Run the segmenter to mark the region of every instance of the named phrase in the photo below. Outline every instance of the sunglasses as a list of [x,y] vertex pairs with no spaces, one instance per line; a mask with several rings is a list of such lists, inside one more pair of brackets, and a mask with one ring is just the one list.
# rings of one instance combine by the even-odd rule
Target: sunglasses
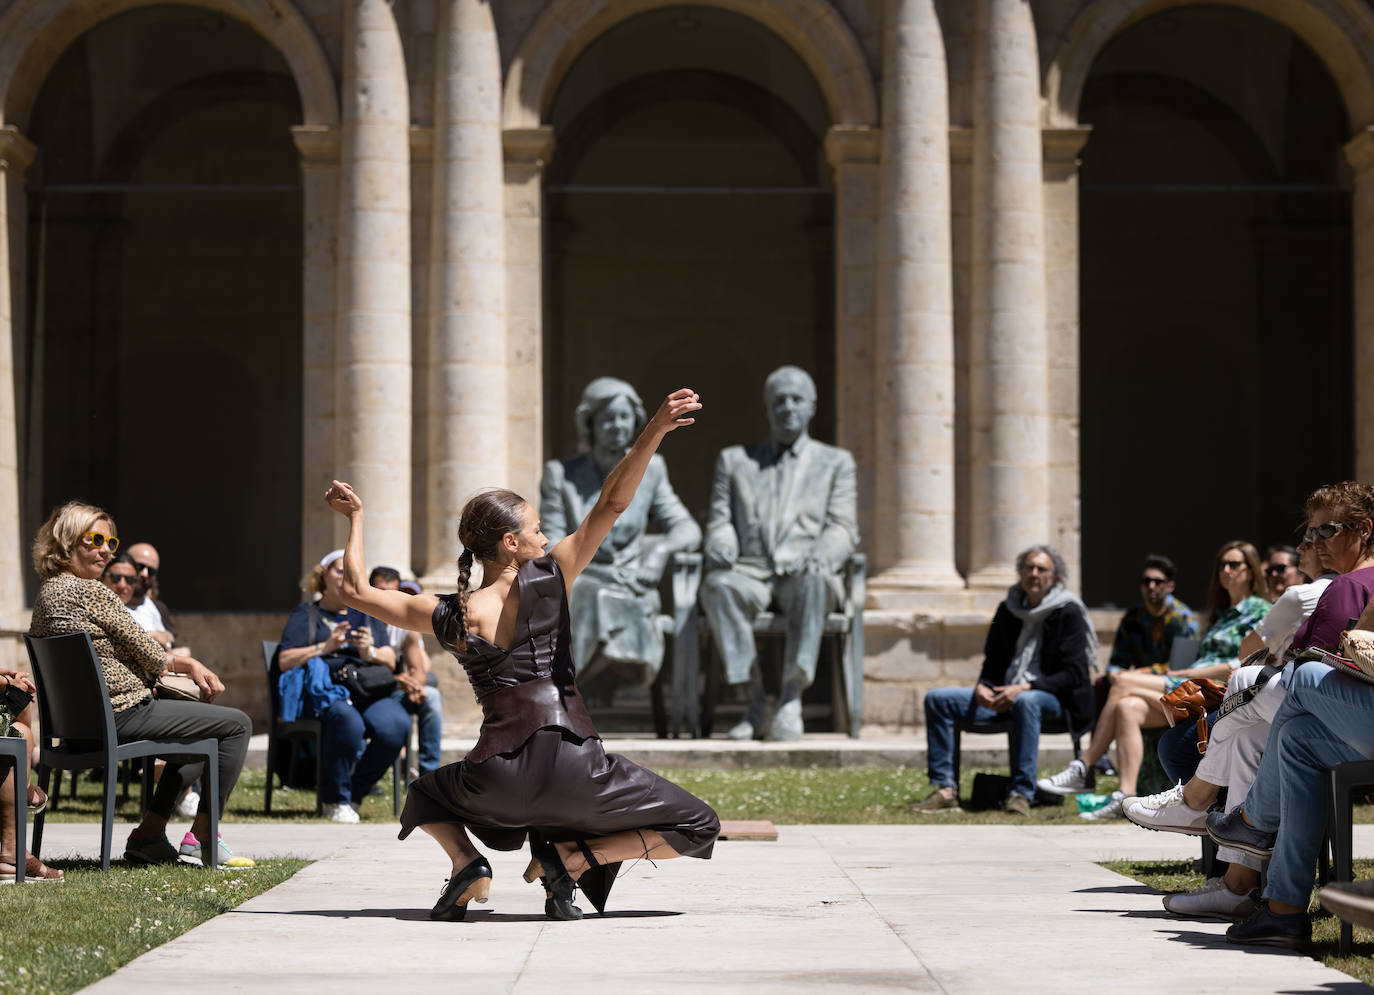
[[1290,566],[1270,565],[1264,569],[1265,576],[1280,576],[1286,574]]
[[1248,566],[1243,559],[1242,561],[1220,561],[1219,566],[1219,570],[1224,570],[1239,571],[1244,569]]
[[1348,526],[1343,524],[1335,523],[1327,523],[1320,526],[1307,528],[1304,534],[1304,540],[1310,543],[1320,540],[1329,540]]
[[1140,579],[1140,584],[1147,587],[1162,586],[1169,583],[1168,578],[1143,576]]
[[93,548],[98,549],[108,545],[109,550],[113,553],[117,551],[121,542],[118,537],[107,536],[98,532],[91,531],[82,534],[81,540]]
[[129,586],[133,586],[137,579],[137,575],[128,573],[111,573],[107,575],[110,582],[115,585],[124,584]]
[[135,566],[138,573],[146,573],[150,579],[157,577],[159,568],[135,561]]

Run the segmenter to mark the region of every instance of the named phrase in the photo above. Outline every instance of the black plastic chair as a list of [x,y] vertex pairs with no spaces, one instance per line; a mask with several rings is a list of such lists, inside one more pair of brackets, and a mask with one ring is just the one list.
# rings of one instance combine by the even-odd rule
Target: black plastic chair
[[[46,794],[52,770],[78,771],[103,767],[101,869],[109,870],[114,822],[118,769],[122,761],[134,758],[204,758],[208,793],[209,837],[205,844],[208,866],[218,865],[218,742],[210,738],[187,743],[146,740],[118,743],[114,717],[99,661],[88,633],[83,632],[42,638],[24,636],[37,687],[41,727],[38,775],[40,787]],[[45,812],[34,818],[32,853],[39,857]],[[145,793],[151,778],[151,764],[145,764]]]
[[[1353,881],[1353,811],[1352,794],[1357,791],[1367,791],[1374,787],[1374,760],[1339,764],[1331,770],[1327,829],[1332,857],[1331,866],[1331,880],[1338,882]],[[1339,948],[1342,957],[1350,952],[1353,937],[1351,923],[1341,921]]]
[[[960,783],[962,735],[966,732],[980,734],[994,734],[1005,733],[1010,737],[1014,729],[1014,721],[1008,715],[1008,718],[985,722],[976,722],[963,718],[956,719],[954,727],[954,741],[952,755],[953,774],[956,786]],[[1063,719],[1042,721],[1041,734],[1069,733],[1069,728]],[[1072,743],[1075,760],[1081,757],[1080,737],[1072,737]]]
[[[293,780],[299,744],[308,742],[313,744],[315,772],[316,816],[323,815],[323,803],[320,795],[322,744],[322,722],[313,718],[287,722],[280,720],[280,700],[276,668],[274,662],[279,646],[278,642],[263,640],[261,644],[264,660],[269,691],[270,711],[266,762],[267,770],[264,806],[265,812],[270,813],[276,770],[277,751],[281,745],[289,745],[287,781]],[[403,765],[408,768],[410,760],[409,737],[406,745],[393,762],[393,816],[399,818],[402,802],[401,786]]]
[[15,862],[17,883],[24,883],[26,857],[27,785],[30,758],[27,742],[23,737],[0,737],[0,765],[5,761],[12,762],[14,770],[13,778],[16,832],[16,849]]

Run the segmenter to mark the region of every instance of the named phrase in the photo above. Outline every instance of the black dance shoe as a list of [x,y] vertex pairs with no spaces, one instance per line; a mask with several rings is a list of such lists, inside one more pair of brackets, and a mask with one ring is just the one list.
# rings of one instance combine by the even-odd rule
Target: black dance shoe
[[[530,852],[542,869],[541,882],[550,895],[546,900],[545,913],[548,918],[560,921],[578,920],[583,917],[582,909],[571,903],[576,885],[564,866],[554,845],[542,837],[532,833],[530,837]],[[533,880],[532,868],[525,873],[526,881]]]
[[438,901],[430,912],[430,919],[460,922],[465,920],[468,902],[487,903],[492,875],[492,869],[484,857],[479,856],[446,882]]

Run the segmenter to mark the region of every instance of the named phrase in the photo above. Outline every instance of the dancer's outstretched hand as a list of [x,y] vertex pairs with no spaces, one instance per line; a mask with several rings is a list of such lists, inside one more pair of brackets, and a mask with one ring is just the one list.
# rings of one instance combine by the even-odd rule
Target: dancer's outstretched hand
[[657,432],[661,437],[676,428],[693,424],[695,420],[690,414],[702,408],[699,395],[690,388],[681,388],[668,395],[658,410],[650,420],[647,429]]
[[347,483],[334,480],[325,495],[325,502],[333,510],[345,517],[349,517],[356,512],[361,512],[363,507],[362,502],[351,486]]

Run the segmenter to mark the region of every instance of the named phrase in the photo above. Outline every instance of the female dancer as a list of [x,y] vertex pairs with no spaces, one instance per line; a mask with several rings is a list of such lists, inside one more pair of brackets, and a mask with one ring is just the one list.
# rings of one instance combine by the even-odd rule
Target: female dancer
[[[399,835],[404,840],[417,825],[441,844],[453,868],[430,918],[462,921],[469,901],[487,901],[492,869],[468,838],[468,828],[488,847],[517,850],[528,835],[533,858],[524,878],[545,880],[547,917],[577,920],[582,912],[571,903],[575,884],[601,912],[621,861],[630,858],[709,857],[720,826],[713,809],[683,789],[620,756],[606,754],[576,686],[566,592],[633,499],[651,457],[668,431],[695,422],[691,414],[702,407],[697,394],[685,387],[669,395],[629,451],[606,478],[600,497],[581,525],[547,553],[535,509],[511,491],[485,490],[466,502],[457,534],[462,545],[457,594],[440,597],[377,590],[369,585],[364,567],[362,502],[348,484],[335,481],[325,496],[329,506],[350,520],[342,594],[347,604],[383,621],[417,631],[431,626],[439,642],[462,662],[485,716],[477,744],[464,760],[421,777],[411,785]],[[468,591],[473,559],[482,562],[482,579],[476,591]]]

